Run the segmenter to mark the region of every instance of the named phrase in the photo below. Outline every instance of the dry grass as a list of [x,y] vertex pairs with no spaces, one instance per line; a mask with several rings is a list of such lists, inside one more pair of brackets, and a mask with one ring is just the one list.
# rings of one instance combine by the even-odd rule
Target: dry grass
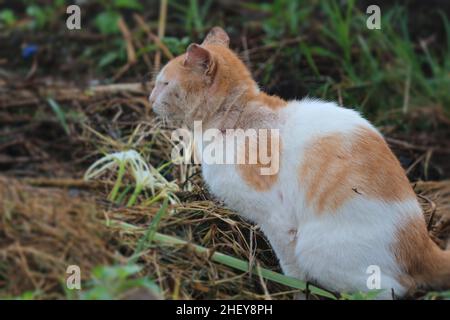
[[[71,190],[31,186],[3,176],[0,180],[0,243],[0,255],[5,262],[0,274],[1,285],[9,295],[18,295],[26,291],[38,291],[41,298],[64,298],[62,286],[67,266],[73,264],[79,265],[86,280],[94,266],[124,262],[133,254],[137,244],[159,207],[136,207],[130,208],[116,207],[102,200],[96,202],[93,197]],[[197,254],[189,245],[180,247],[154,245],[145,251],[139,260],[145,267],[144,273],[157,280],[166,298],[263,298],[261,279],[212,262],[208,256]],[[193,201],[175,208],[160,224],[159,232],[178,237],[203,246],[276,269],[276,262],[265,240],[255,228],[211,201]],[[288,297],[291,289],[277,285],[267,284],[275,296]]]
[[[84,280],[88,279],[94,266],[126,262],[133,254],[139,241],[160,206],[147,207],[137,206],[130,208],[114,205],[105,201],[101,191],[89,192],[71,188],[35,187],[11,178],[1,177],[0,182],[0,256],[3,263],[0,272],[0,287],[4,288],[2,295],[16,296],[26,291],[40,292],[38,298],[66,298],[63,287],[67,265],[75,264],[80,265]],[[208,255],[196,253],[191,245],[172,246],[156,243],[145,249],[138,261],[145,267],[141,273],[155,279],[167,299],[261,299],[265,298],[284,299],[292,298],[296,290],[213,262]],[[229,255],[247,260],[252,264],[278,270],[277,262],[266,240],[257,229],[211,200],[202,200],[202,190],[192,190],[183,204],[172,207],[169,214],[162,219],[158,231]],[[448,234],[449,227],[450,181],[418,183],[416,187],[427,219],[434,213],[431,234],[442,239]]]
[[445,181],[433,182],[434,181],[426,182],[421,181],[414,184],[415,191],[418,193],[418,198],[424,210],[425,217],[428,224],[428,228],[433,239],[439,244],[442,249],[450,250],[450,181],[446,180]]
[[[95,265],[110,264],[115,258],[109,231],[96,217],[95,203],[90,198],[74,195],[67,191],[53,188],[38,188],[23,184],[13,179],[0,177],[0,258],[1,262],[0,277],[0,285],[3,295],[17,296],[26,291],[33,291],[42,292],[44,298],[61,298],[61,285],[65,280],[65,272],[68,265],[77,264],[84,270],[91,270]],[[89,278],[89,273],[81,273],[85,280]]]

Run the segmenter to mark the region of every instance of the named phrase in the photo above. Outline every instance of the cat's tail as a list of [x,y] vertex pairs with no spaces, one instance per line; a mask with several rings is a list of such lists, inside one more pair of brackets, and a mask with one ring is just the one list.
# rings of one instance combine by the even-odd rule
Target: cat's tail
[[429,265],[429,274],[424,274],[427,286],[435,290],[445,290],[450,289],[450,251],[445,251],[436,246],[433,251],[432,258],[428,261]]
[[413,292],[418,289],[435,290],[446,290],[450,289],[450,251],[442,250],[430,237],[423,219],[412,219],[409,223],[405,224],[400,230],[399,234],[399,244],[396,248],[396,256],[405,273],[402,279],[411,292]]

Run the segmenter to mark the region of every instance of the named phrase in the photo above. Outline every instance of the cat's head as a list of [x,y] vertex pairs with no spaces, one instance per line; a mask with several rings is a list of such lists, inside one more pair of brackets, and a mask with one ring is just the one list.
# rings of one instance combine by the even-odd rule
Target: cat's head
[[220,27],[215,27],[208,34],[202,44],[190,44],[185,53],[168,62],[156,77],[155,85],[149,99],[153,109],[157,114],[169,120],[179,120],[187,122],[195,120],[204,120],[219,109],[220,105],[231,99],[242,96],[242,92],[256,92],[258,89],[245,65],[229,47],[229,38],[226,32]]

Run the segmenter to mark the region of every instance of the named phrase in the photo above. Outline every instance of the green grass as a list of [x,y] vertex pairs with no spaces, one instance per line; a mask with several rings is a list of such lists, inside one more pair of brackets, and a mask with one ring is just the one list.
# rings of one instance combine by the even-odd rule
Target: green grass
[[[301,90],[293,88],[294,94],[317,96],[332,100],[342,100],[346,106],[355,107],[376,120],[378,115],[393,109],[402,109],[405,113],[417,107],[441,105],[449,112],[450,98],[449,82],[450,78],[450,30],[448,17],[437,9],[431,13],[436,22],[435,30],[429,30],[430,35],[440,31],[444,33],[443,44],[436,41],[426,45],[410,32],[411,21],[405,8],[397,6],[382,8],[381,22],[382,30],[369,30],[366,26],[366,13],[357,7],[355,1],[348,1],[343,5],[336,1],[309,1],[297,8],[292,8],[284,1],[280,0],[259,5],[261,10],[271,15],[261,22],[265,33],[266,41],[276,41],[293,35],[293,30],[297,30],[297,35],[304,35],[305,39],[294,49],[284,48],[274,64],[279,65],[290,81],[296,83]],[[267,66],[267,73],[261,79],[263,85],[268,85],[273,76],[281,71],[276,67]],[[285,66],[286,62],[290,63],[290,69]],[[259,6],[254,3],[253,8]]]
[[[353,0],[342,3],[335,0],[327,1],[296,1],[276,0],[269,3],[245,2],[240,5],[243,8],[263,13],[264,17],[257,21],[242,21],[242,26],[236,27],[220,20],[215,21],[210,17],[206,24],[202,19],[193,19],[199,22],[197,26],[192,25],[193,17],[198,17],[198,4],[182,6],[177,1],[171,3],[177,10],[176,16],[185,24],[190,36],[197,31],[197,38],[201,37],[205,28],[216,24],[223,25],[239,36],[239,31],[247,28],[251,30],[259,25],[264,34],[260,37],[262,43],[277,48],[267,53],[267,58],[257,62],[253,69],[263,68],[258,79],[261,85],[276,93],[277,89],[277,82],[273,83],[273,78],[281,75],[281,79],[292,83],[290,92],[286,90],[289,97],[309,95],[332,100],[341,100],[346,106],[357,108],[373,120],[377,120],[379,115],[393,109],[399,109],[406,113],[417,107],[441,105],[449,112],[450,98],[450,34],[449,19],[443,12],[436,9],[432,11],[431,16],[436,22],[434,29],[429,31],[429,35],[444,32],[443,43],[437,40],[425,46],[422,38],[412,34],[409,28],[416,20],[410,22],[409,13],[404,7],[393,5],[382,8],[381,22],[382,30],[369,30],[366,26],[367,17],[364,8],[358,7],[358,3]],[[296,45],[280,46],[283,40],[300,36],[305,38]],[[274,54],[278,55],[271,64],[266,61]]]
[[48,98],[47,101],[59,122],[67,135],[70,135],[70,130],[66,120],[66,116],[63,110],[59,104],[60,103],[56,102],[53,98]]
[[137,245],[134,255],[130,259],[130,263],[135,263],[144,250],[150,246],[154,240],[155,236],[159,223],[164,215],[167,213],[168,202],[168,198],[165,198],[163,203],[161,207],[153,219],[149,226],[149,227],[144,235],[140,240]]
[[[266,52],[264,56],[253,61],[253,72],[259,70],[257,79],[263,88],[288,98],[300,97],[306,95],[341,101],[347,106],[357,108],[372,120],[377,121],[383,113],[394,109],[407,113],[416,108],[439,105],[450,111],[450,27],[448,16],[437,8],[428,10],[418,17],[403,6],[396,4],[383,5],[381,9],[381,30],[367,30],[365,8],[355,0],[341,2],[336,0],[324,1],[309,0],[305,1],[276,0],[269,2],[245,1],[234,6],[233,10],[209,0],[170,0],[169,4],[166,34],[163,41],[174,55],[181,54],[190,42],[200,42],[208,30],[215,25],[223,25],[231,34],[233,46],[242,52],[241,36],[245,29],[248,39],[258,39],[253,45],[270,45],[274,48]],[[116,26],[119,14],[126,17],[128,13],[150,14],[149,23],[155,33],[158,16],[158,1],[128,1],[116,0],[91,2],[97,4],[88,16],[83,18],[83,26],[95,32],[108,35],[108,43],[92,44],[83,49],[82,60],[97,62],[97,72],[112,75],[126,62],[126,51],[124,42]],[[31,19],[26,27],[35,30],[51,30],[60,15],[64,1],[58,1],[51,5],[38,6],[36,1],[24,1],[25,7],[24,12],[14,12],[7,8],[0,12],[0,22],[7,28],[14,28],[15,23],[24,15]],[[156,53],[157,48],[141,31],[134,34],[145,45],[136,51],[141,64],[143,55]],[[302,36],[302,40],[283,46],[283,40]],[[248,10],[254,14],[247,18],[238,14],[239,10]],[[435,22],[431,27],[425,23],[431,19]],[[130,28],[134,21],[127,19]],[[280,83],[284,83],[280,93]]]

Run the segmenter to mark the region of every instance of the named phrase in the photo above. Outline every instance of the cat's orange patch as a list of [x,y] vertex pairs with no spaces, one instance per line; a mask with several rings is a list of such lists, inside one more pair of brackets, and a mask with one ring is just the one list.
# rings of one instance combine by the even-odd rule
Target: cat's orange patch
[[274,110],[277,110],[287,105],[287,102],[279,97],[274,95],[268,95],[264,93],[260,92],[256,97],[255,100],[268,107]]
[[388,201],[399,201],[409,198],[414,198],[415,195],[399,162],[393,154],[382,137],[376,132],[368,128],[360,127],[352,133],[347,135],[342,133],[330,134],[314,140],[304,151],[305,156],[299,168],[299,174],[300,184],[306,188],[306,203],[315,207],[318,212],[335,211],[348,200],[357,197],[365,197]]
[[184,60],[184,55],[182,55],[177,57],[172,60],[164,67],[163,74],[166,80],[170,80],[175,79],[179,76],[181,76],[180,67],[181,69],[183,58]]
[[277,96],[272,96],[263,92],[259,92],[249,70],[234,52],[225,46],[217,44],[205,44],[201,45],[210,52],[212,56],[211,68],[213,69],[214,83],[209,87],[205,86],[202,76],[194,73],[187,67],[182,64],[187,54],[181,55],[173,59],[164,69],[164,76],[167,80],[176,79],[185,90],[194,93],[208,94],[217,97],[225,97],[229,95],[232,88],[246,88],[246,91],[242,97],[242,100],[238,102],[244,105],[251,102],[260,104],[276,110],[286,105],[286,101]]
[[[257,150],[250,145],[248,140],[245,141],[245,146],[240,146],[240,152],[245,152],[245,164],[238,164],[238,172],[246,183],[255,190],[261,192],[270,190],[277,181],[280,162],[281,150],[281,142],[280,138],[276,139],[272,139],[269,133],[267,140],[267,155],[271,160],[265,164],[262,160],[263,153],[261,150],[260,142],[256,145]],[[266,168],[272,168],[277,168],[275,173],[268,175],[264,175],[261,173],[261,169]],[[249,164],[250,152],[256,153],[257,164]],[[274,155],[276,151],[277,156]]]
[[401,226],[396,233],[396,241],[392,247],[392,251],[403,272],[398,280],[411,292],[418,287],[426,288],[429,287],[446,289],[450,288],[450,252],[444,252],[433,242],[429,236],[423,219],[419,217],[411,219]]
[[255,84],[250,72],[245,65],[232,50],[224,46],[211,44],[204,47],[212,53],[217,65],[217,70],[216,81],[211,88],[211,93],[217,95],[222,95],[224,96],[228,94],[230,89],[236,87],[236,84],[243,88],[247,88],[247,94],[251,94],[253,88]]

